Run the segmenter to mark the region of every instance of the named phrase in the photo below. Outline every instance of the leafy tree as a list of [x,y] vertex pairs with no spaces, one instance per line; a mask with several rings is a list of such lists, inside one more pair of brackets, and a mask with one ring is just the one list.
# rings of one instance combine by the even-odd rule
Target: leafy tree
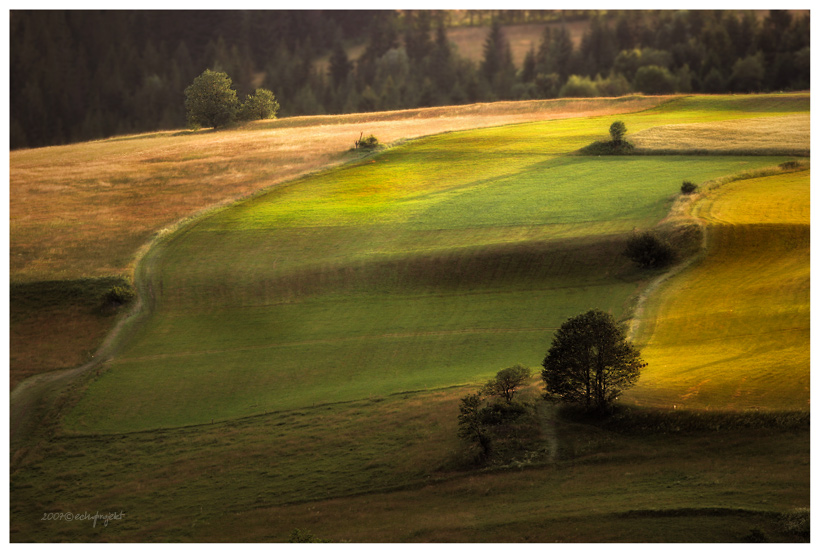
[[257,88],[255,92],[247,97],[240,110],[240,119],[245,120],[271,119],[275,118],[280,106],[273,93],[269,90],[262,88]]
[[189,124],[193,126],[212,127],[216,128],[224,126],[233,122],[238,106],[236,91],[232,89],[232,83],[230,77],[225,73],[206,69],[200,76],[196,77],[191,85],[185,89],[185,106]]
[[674,92],[676,84],[674,76],[666,68],[655,65],[647,65],[639,68],[635,74],[634,85],[637,90],[646,94],[668,94]]
[[598,96],[599,92],[595,83],[587,77],[583,77],[578,75],[571,75],[565,84],[561,88],[559,94],[560,97],[593,97]]
[[742,59],[738,59],[734,64],[730,80],[732,89],[738,92],[746,92],[759,90],[763,81],[765,75],[765,71],[761,53],[753,56],[748,56]]
[[469,441],[477,443],[480,447],[482,456],[485,457],[489,455],[491,451],[491,439],[487,429],[482,420],[482,415],[483,399],[480,392],[473,394],[469,394],[461,399],[461,403],[459,407],[460,413],[458,418],[459,426],[458,436]]
[[530,369],[522,365],[518,364],[516,365],[499,371],[495,377],[486,383],[482,391],[485,395],[490,396],[503,397],[507,404],[511,404],[518,388],[525,383],[531,374]]
[[603,411],[627,388],[635,384],[640,374],[640,369],[646,366],[636,348],[627,340],[623,329],[618,326],[610,314],[597,310],[591,310],[564,322],[556,333],[551,346],[543,362],[542,378],[546,384],[546,398],[582,404],[586,407]]
[[611,124],[609,131],[611,137],[613,142],[618,143],[622,142],[627,130],[625,124],[621,121],[616,121]]

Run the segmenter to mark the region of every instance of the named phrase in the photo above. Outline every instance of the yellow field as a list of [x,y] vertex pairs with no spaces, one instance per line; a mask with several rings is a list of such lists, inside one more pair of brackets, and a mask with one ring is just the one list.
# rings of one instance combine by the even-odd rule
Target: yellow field
[[[704,260],[671,280],[650,300],[640,341],[646,341],[643,355],[648,364],[638,385],[626,398],[641,404],[701,408],[717,405],[729,409],[803,409],[809,406],[810,333],[809,294],[809,171],[731,182],[711,192],[697,204],[694,213],[707,224],[707,252]],[[654,327],[649,321],[656,315]]]

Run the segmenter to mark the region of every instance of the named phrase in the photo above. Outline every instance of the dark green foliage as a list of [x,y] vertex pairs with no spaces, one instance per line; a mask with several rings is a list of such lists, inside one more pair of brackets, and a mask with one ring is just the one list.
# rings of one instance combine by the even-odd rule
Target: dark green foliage
[[[810,18],[774,10],[761,22],[753,12],[689,10],[629,13],[579,12],[572,19],[590,21],[577,49],[566,26],[546,26],[540,42],[519,69],[513,65],[503,26],[526,12],[526,17],[559,22],[554,11],[497,10],[479,17],[479,24],[495,24],[488,34],[480,64],[462,58],[447,38],[448,13],[419,10],[366,10],[170,11],[12,10],[10,14],[10,136],[12,148],[43,146],[183,126],[186,120],[183,90],[206,67],[230,75],[240,96],[251,93],[255,75],[264,74],[263,86],[272,91],[282,105],[282,116],[457,104],[495,100],[624,94],[628,87],[645,93],[804,90],[810,87]],[[402,80],[378,68],[391,56],[399,56],[405,54],[408,69]],[[344,49],[359,44],[365,48],[354,67]],[[329,70],[316,70],[316,59],[330,56]]]
[[234,121],[239,104],[236,93],[233,89],[230,77],[225,73],[206,69],[200,76],[196,77],[191,85],[185,89],[185,105],[188,123],[194,127],[222,127]]
[[485,426],[498,426],[516,421],[527,413],[527,407],[519,402],[502,403],[494,402],[481,409],[479,413],[480,422]]
[[107,290],[103,297],[103,304],[109,306],[118,307],[130,303],[136,296],[135,290],[129,285],[116,285]]
[[371,134],[365,137],[361,137],[355,144],[356,149],[374,149],[378,148],[380,144],[378,138]]
[[672,262],[675,258],[675,251],[669,242],[652,232],[644,232],[640,233],[634,233],[627,241],[624,255],[643,268],[650,269],[661,268]]
[[791,170],[800,168],[802,166],[800,162],[794,160],[790,160],[779,164],[779,168],[786,170]]
[[634,145],[624,139],[627,130],[625,124],[621,121],[614,121],[609,128],[609,133],[611,137],[611,141],[597,141],[581,149],[579,152],[585,155],[626,155],[634,152]]
[[690,181],[683,181],[681,188],[681,193],[688,195],[694,193],[698,188],[698,186]]
[[621,121],[616,121],[611,124],[609,131],[613,143],[620,143],[622,142],[627,130],[625,124]]
[[546,398],[579,404],[588,409],[594,409],[600,412],[606,411],[623,390],[635,384],[645,363],[641,359],[638,351],[626,338],[624,331],[615,322],[611,315],[598,310],[592,310],[567,320],[556,332],[551,346],[543,362],[542,378],[546,387]]
[[652,65],[647,65],[639,68],[636,73],[634,81],[634,85],[635,89],[646,94],[654,95],[661,94],[670,94],[676,91],[677,84],[673,75],[665,68]]
[[485,385],[482,391],[486,396],[503,398],[508,405],[511,404],[518,388],[527,382],[531,374],[530,369],[519,364],[499,371],[496,376]]
[[620,142],[606,141],[597,141],[579,150],[579,152],[585,155],[627,155],[633,153],[635,149],[633,144],[625,140]]
[[484,417],[482,412],[484,401],[480,393],[473,393],[462,398],[459,408],[460,412],[458,419],[459,427],[458,434],[461,438],[478,445],[480,449],[480,459],[485,459],[491,454],[491,439],[487,428],[483,420]]
[[47,281],[24,283],[11,283],[10,288],[10,304],[12,319],[18,311],[23,311],[69,306],[85,306],[91,311],[96,310],[107,293],[114,288],[121,288],[130,289],[131,285],[125,279],[117,277],[102,277],[104,278],[82,279],[63,281]]
[[271,91],[263,88],[257,88],[254,93],[248,96],[241,106],[239,113],[239,118],[245,121],[275,118],[280,107],[275,97]]
[[538,438],[540,427],[533,405],[515,400],[516,391],[530,378],[530,369],[521,365],[516,365],[500,371],[477,393],[469,394],[461,399],[458,436],[478,447],[476,460],[483,465],[491,460],[495,463],[504,463],[514,458],[527,448],[529,443]]

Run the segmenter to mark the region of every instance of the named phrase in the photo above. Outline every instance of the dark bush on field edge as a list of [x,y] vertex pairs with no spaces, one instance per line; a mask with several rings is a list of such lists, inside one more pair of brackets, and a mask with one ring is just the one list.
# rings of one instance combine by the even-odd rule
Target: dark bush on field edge
[[684,194],[691,194],[697,190],[699,187],[690,181],[683,181],[681,188],[681,192]]
[[115,308],[124,305],[133,301],[136,296],[135,290],[131,286],[125,285],[116,285],[108,289],[103,296],[103,306]]
[[377,148],[380,144],[378,138],[371,134],[356,141],[355,144],[356,149],[373,149]]
[[597,141],[581,149],[580,152],[585,155],[626,155],[634,152],[634,145],[625,140],[619,142],[609,141]]
[[674,260],[675,256],[675,251],[668,241],[651,232],[634,233],[628,240],[624,255],[643,268],[660,268],[666,266]]

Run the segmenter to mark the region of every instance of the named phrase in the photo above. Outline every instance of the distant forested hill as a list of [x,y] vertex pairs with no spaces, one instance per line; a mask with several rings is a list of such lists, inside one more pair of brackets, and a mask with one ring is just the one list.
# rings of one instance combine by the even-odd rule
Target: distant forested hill
[[[12,148],[43,146],[185,126],[184,89],[206,68],[227,72],[241,98],[260,85],[273,91],[282,106],[281,115],[357,112],[501,100],[582,96],[613,96],[635,91],[650,94],[678,92],[742,92],[809,89],[809,12],[683,11],[566,12],[554,11],[205,11],[23,11],[10,11],[10,136]],[[452,25],[488,25],[481,37],[482,58],[476,62],[462,56],[447,35]],[[517,66],[513,63],[508,34],[517,23],[543,23],[543,33]],[[580,42],[572,40],[565,22],[587,20]]]

